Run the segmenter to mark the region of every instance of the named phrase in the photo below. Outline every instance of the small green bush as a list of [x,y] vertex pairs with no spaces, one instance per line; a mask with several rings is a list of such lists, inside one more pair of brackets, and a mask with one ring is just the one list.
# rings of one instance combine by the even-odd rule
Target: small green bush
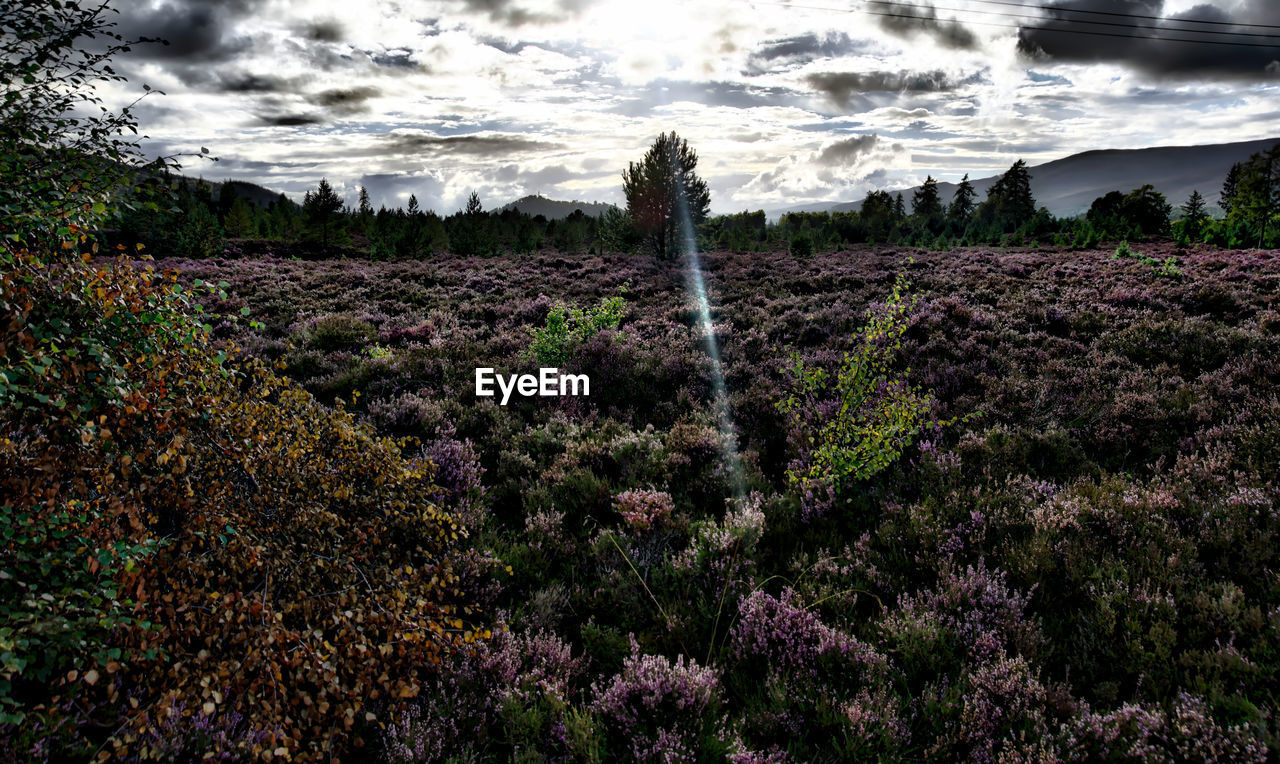
[[533,340],[530,347],[530,354],[540,365],[559,367],[565,363],[573,347],[589,339],[604,330],[617,330],[626,312],[627,306],[623,296],[627,290],[625,284],[618,295],[602,299],[597,307],[581,309],[558,301],[550,310],[543,327],[530,330]]
[[325,317],[318,322],[311,331],[308,338],[308,345],[323,350],[337,350],[361,348],[373,342],[377,335],[373,325],[346,314],[336,314]]
[[789,243],[789,248],[790,252],[794,257],[801,258],[806,258],[812,256],[814,250],[812,238],[805,232],[801,232],[792,236]]
[[[905,298],[910,285],[904,273],[898,275],[892,292],[881,307],[868,311],[868,322],[858,333],[854,350],[846,354],[834,380],[825,369],[811,367],[793,353],[792,393],[777,403],[778,410],[790,420],[801,455],[799,465],[788,470],[789,479],[802,493],[826,484],[839,493],[853,483],[876,474],[896,460],[906,446],[928,425],[933,399],[891,370],[891,363],[906,330],[915,301]],[[820,402],[834,397],[838,404],[832,416],[817,416]]]

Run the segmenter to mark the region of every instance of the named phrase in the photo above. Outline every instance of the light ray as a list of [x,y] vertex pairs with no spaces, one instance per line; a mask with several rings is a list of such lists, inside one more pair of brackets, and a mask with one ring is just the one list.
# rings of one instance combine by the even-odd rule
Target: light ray
[[688,259],[688,274],[689,288],[697,303],[698,308],[697,321],[705,336],[708,355],[711,363],[712,404],[716,412],[717,421],[722,437],[722,455],[729,471],[733,498],[740,504],[746,496],[745,483],[741,460],[737,445],[737,433],[732,421],[727,388],[717,339],[710,314],[709,303],[694,231],[683,186],[678,184],[676,195],[683,249]]

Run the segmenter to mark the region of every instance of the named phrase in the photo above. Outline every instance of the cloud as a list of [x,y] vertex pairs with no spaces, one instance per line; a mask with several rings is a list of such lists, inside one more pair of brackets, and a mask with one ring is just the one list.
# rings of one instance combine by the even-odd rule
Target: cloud
[[253,0],[230,0],[224,3],[213,0],[172,0],[155,9],[140,3],[130,4],[117,18],[117,32],[131,39],[142,37],[163,39],[168,45],[142,45],[135,48],[137,57],[164,61],[213,63],[229,60],[247,51],[253,45],[250,37],[233,33],[235,20],[255,10],[260,3]]
[[376,173],[362,175],[356,185],[365,187],[369,193],[371,202],[375,207],[384,206],[392,209],[406,207],[410,195],[416,195],[421,209],[442,212],[445,208],[443,198],[447,184],[438,172],[413,174],[403,173]]
[[379,67],[391,69],[409,70],[420,69],[428,71],[426,67],[415,62],[413,52],[405,48],[400,48],[377,52],[366,52],[372,62]]
[[792,69],[822,58],[836,58],[856,52],[871,44],[866,41],[855,41],[847,33],[840,31],[829,31],[823,34],[813,33],[767,41],[748,55],[744,74],[751,75]]
[[[1178,21],[1131,20],[1078,12],[1089,11],[1160,16],[1163,9],[1163,0],[1061,0],[1049,7],[1049,17],[1042,23],[1023,27],[1019,33],[1019,51],[1028,59],[1043,61],[1120,63],[1155,78],[1276,80],[1278,72],[1271,65],[1280,59],[1280,39],[1257,37],[1242,37],[1205,33],[1202,29],[1239,34],[1259,31],[1242,24],[1280,24],[1280,4],[1270,0],[1248,0],[1236,4],[1230,12],[1215,4],[1202,4],[1171,17]],[[1113,20],[1130,26],[1079,25],[1080,20]],[[1220,22],[1211,26],[1193,24],[1187,20]],[[1157,37],[1179,38],[1175,40],[1161,40]],[[1177,40],[1201,40],[1205,42],[1186,42]],[[1082,30],[1100,34],[1082,34]]]
[[788,88],[759,86],[746,83],[715,81],[699,82],[695,81],[658,79],[648,83],[644,86],[626,91],[629,97],[609,109],[615,113],[638,117],[648,116],[661,107],[680,102],[690,102],[712,107],[727,107],[740,109],[786,105],[800,106],[802,100],[795,91]]
[[783,158],[772,169],[758,174],[742,187],[753,198],[761,198],[788,203],[850,195],[882,184],[890,167],[903,164],[910,158],[903,144],[887,142],[874,133],[833,140],[812,151],[795,153]]
[[324,121],[321,117],[311,114],[297,113],[293,114],[257,114],[260,124],[267,126],[301,126],[319,124]]
[[836,141],[824,146],[815,159],[816,163],[825,166],[847,166],[873,150],[879,142],[877,134],[869,134]]
[[269,75],[221,73],[217,75],[218,85],[218,91],[229,93],[275,93],[284,92],[290,89],[290,81],[283,78]]
[[397,132],[383,135],[369,151],[373,156],[396,155],[401,156],[423,154],[458,156],[469,156],[485,158],[500,159],[517,152],[556,150],[562,148],[560,144],[547,142],[521,135],[474,135],[440,136],[423,133]]
[[337,21],[332,20],[328,21],[317,21],[306,24],[302,27],[301,32],[306,39],[319,42],[341,42],[344,38],[344,29],[341,23]]
[[947,20],[939,19],[933,4],[900,3],[889,0],[870,0],[868,10],[878,15],[879,25],[885,30],[900,36],[909,37],[924,33],[943,46],[956,49],[976,49],[978,41],[975,34],[953,17]]
[[364,112],[368,110],[366,105],[367,101],[380,95],[381,91],[377,87],[365,86],[359,86],[348,88],[338,88],[330,89],[308,96],[307,100],[312,104],[325,108],[331,113],[336,115],[347,116]]
[[860,72],[820,72],[807,75],[804,80],[809,86],[827,95],[831,100],[842,108],[847,107],[852,95],[870,92],[945,92],[956,88],[956,82],[942,70],[929,72],[898,72],[882,71]]
[[487,16],[489,20],[510,27],[519,27],[527,25],[546,25],[559,23],[576,17],[591,4],[590,0],[558,0],[550,9],[542,10],[531,9],[519,0],[461,0],[467,10]]

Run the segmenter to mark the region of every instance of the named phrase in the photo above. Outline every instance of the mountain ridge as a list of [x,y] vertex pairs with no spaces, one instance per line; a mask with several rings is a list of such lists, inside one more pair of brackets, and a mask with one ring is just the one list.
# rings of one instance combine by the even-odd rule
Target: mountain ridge
[[[1060,218],[1085,214],[1094,199],[1111,191],[1128,192],[1145,184],[1152,184],[1176,209],[1195,189],[1200,191],[1210,209],[1217,212],[1221,185],[1231,165],[1280,142],[1280,137],[1227,143],[1148,147],[1137,149],[1093,149],[1028,167],[1035,202]],[[554,200],[535,193],[497,207],[495,211],[514,209],[534,216],[541,215],[549,219],[563,219],[577,210],[596,218],[615,205],[604,202]],[[859,210],[862,199],[846,201],[819,202],[764,209],[768,218],[774,220],[789,212],[838,212]],[[229,181],[240,195],[264,207],[280,194],[251,181]],[[1000,174],[971,180],[980,202]],[[938,191],[943,203],[949,203],[958,184],[939,180]],[[919,186],[888,190],[892,194],[902,194],[908,205]],[[216,196],[222,182],[208,182]]]
[[[1054,216],[1067,217],[1085,214],[1094,199],[1111,191],[1127,192],[1150,183],[1175,207],[1184,202],[1193,190],[1199,190],[1209,206],[1217,211],[1223,181],[1232,164],[1246,160],[1252,154],[1280,143],[1280,137],[1230,143],[1150,147],[1139,149],[1094,149],[1029,167],[1032,193],[1038,206],[1045,206]],[[1000,175],[994,175],[970,181],[981,201]],[[858,200],[827,205],[823,210],[832,212],[858,210],[862,202]],[[950,201],[958,184],[939,181],[939,195],[945,204]],[[910,209],[911,197],[919,186],[894,190],[892,194],[902,193]]]

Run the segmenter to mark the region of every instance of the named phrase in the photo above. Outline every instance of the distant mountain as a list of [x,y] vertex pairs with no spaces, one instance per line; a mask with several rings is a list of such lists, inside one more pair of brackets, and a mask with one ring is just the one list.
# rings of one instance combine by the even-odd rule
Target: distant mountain
[[549,220],[566,218],[576,210],[580,210],[585,214],[592,217],[598,217],[613,205],[605,203],[573,201],[569,202],[548,199],[538,195],[530,195],[503,206],[500,210],[514,209],[532,216],[542,215]]
[[[1073,155],[1029,168],[1032,191],[1038,205],[1046,207],[1057,217],[1075,216],[1086,212],[1094,199],[1111,191],[1127,192],[1149,183],[1162,193],[1175,208],[1186,200],[1193,190],[1199,190],[1209,205],[1216,209],[1223,181],[1232,164],[1248,159],[1250,155],[1280,143],[1280,137],[1262,140],[1210,145],[1167,147],[1127,150],[1095,150]],[[999,175],[971,181],[980,202]],[[944,204],[951,200],[957,184],[939,181],[938,188]],[[862,204],[860,200],[830,205],[825,208],[830,211],[858,210]],[[918,187],[901,190],[910,211],[911,198]]]
[[206,187],[212,197],[216,200],[219,196],[224,185],[229,185],[238,197],[242,197],[247,201],[265,209],[280,198],[281,193],[253,183],[238,180],[216,181],[209,181],[202,178],[193,178],[185,176],[179,176],[179,182],[189,187]]
[[[281,194],[259,185],[247,182],[233,180],[224,182],[231,186],[237,195],[263,208],[267,208],[273,202],[278,200]],[[223,183],[211,182],[212,193],[215,198],[219,195]]]

